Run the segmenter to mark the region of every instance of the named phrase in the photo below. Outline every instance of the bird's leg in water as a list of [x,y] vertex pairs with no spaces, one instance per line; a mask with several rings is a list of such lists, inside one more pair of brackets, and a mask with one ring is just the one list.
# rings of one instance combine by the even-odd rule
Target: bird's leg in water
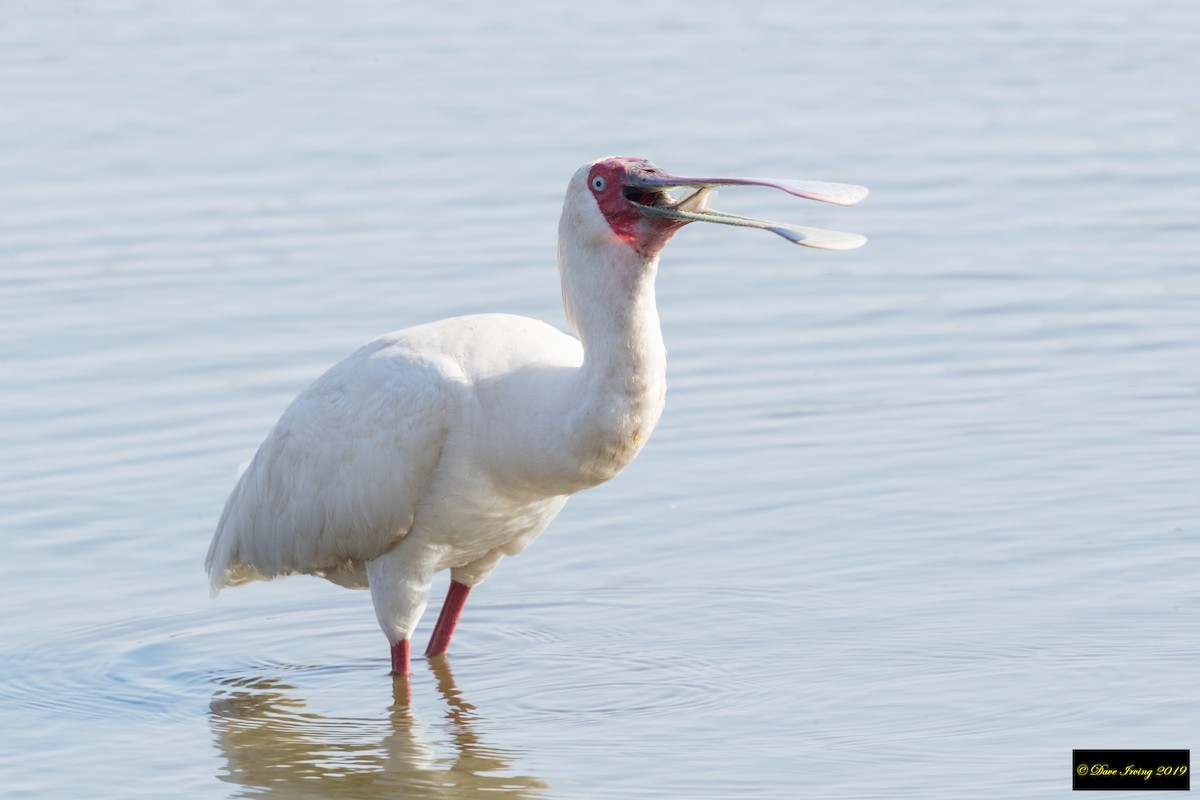
[[368,583],[376,613],[381,628],[391,645],[392,673],[399,675],[410,675],[410,638],[427,603],[433,572],[423,550],[404,547],[411,539],[403,539],[382,555],[367,562],[366,567]]
[[468,585],[452,580],[442,608],[426,651],[427,656],[441,655],[447,652],[454,630],[459,619],[470,590]]
[[410,675],[409,640],[403,639],[391,646],[391,670],[393,674],[406,677]]

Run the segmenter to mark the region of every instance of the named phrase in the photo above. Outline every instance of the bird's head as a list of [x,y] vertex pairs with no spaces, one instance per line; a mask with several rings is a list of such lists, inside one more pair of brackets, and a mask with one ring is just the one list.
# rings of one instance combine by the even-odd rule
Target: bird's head
[[[820,230],[720,212],[709,207],[716,186],[740,185],[773,187],[799,197],[842,205],[852,205],[867,195],[867,189],[858,186],[810,181],[785,181],[744,178],[693,178],[669,174],[643,158],[608,157],[579,168],[571,182],[564,211],[564,222],[576,226],[576,235],[611,243],[615,241],[631,248],[645,260],[655,257],[679,228],[691,222],[702,221],[769,230],[795,243],[825,249],[852,249],[860,246],[867,240],[860,235]],[[679,197],[670,193],[682,189]]]

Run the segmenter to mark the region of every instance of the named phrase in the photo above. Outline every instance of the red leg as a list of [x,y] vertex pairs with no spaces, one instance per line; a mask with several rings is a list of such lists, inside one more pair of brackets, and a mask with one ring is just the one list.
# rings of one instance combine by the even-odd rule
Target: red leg
[[391,647],[391,665],[393,674],[403,676],[411,675],[409,653],[409,641],[406,639],[398,642]]
[[452,580],[443,606],[426,651],[427,656],[444,654],[447,650],[456,625],[458,621],[470,590],[469,586]]

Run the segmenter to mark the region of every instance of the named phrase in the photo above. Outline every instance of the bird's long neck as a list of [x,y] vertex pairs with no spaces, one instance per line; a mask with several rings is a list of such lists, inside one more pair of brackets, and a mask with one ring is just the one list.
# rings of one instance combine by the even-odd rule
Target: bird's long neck
[[564,421],[581,479],[589,485],[606,481],[628,465],[642,448],[659,419],[664,405],[666,356],[655,299],[654,283],[658,263],[657,258],[644,258],[628,247],[617,246],[578,253],[561,252],[560,259],[580,258],[588,263],[563,262],[564,301],[569,319],[584,347],[584,360],[572,387],[571,408]]

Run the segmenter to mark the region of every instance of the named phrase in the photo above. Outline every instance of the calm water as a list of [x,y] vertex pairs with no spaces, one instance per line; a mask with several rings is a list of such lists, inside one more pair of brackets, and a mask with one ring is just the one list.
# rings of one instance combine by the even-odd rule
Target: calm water
[[[1191,2],[832,3],[528,5],[449,4],[416,12],[393,3],[215,2],[189,14],[170,2],[8,3],[0,36],[0,521],[5,546],[0,644],[0,784],[6,797],[409,797],[1067,797],[1069,750],[1086,747],[1200,747],[1200,219],[1200,18]],[[207,597],[202,557],[234,475],[294,393],[362,340],[447,314],[504,309],[562,324],[552,242],[563,187],[578,164],[609,153],[646,155],[671,171],[794,176],[865,183],[874,194],[858,209],[822,208],[759,191],[725,191],[717,206],[869,234],[870,245],[852,254],[811,253],[759,232],[689,227],[666,250],[658,290],[671,362],[668,410],[646,453],[619,479],[574,499],[542,540],[475,591],[446,669],[417,661],[410,700],[394,690],[368,596],[300,577]]]

